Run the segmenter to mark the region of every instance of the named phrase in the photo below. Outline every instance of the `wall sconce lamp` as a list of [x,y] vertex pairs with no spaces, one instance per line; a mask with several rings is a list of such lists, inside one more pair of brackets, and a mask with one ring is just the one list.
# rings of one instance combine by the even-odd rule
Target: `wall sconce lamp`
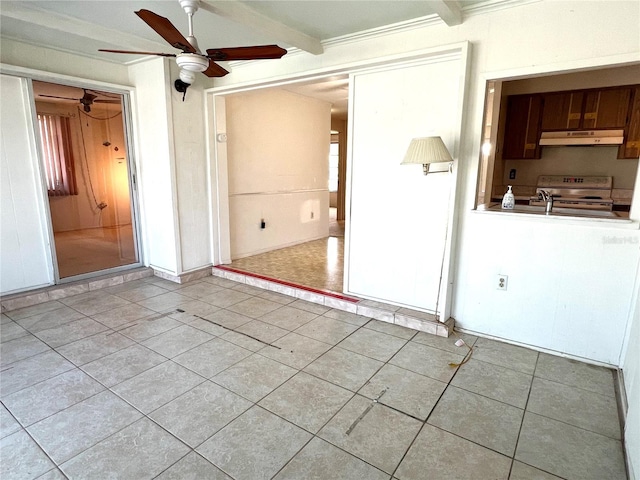
[[[452,168],[453,159],[440,136],[431,136],[412,139],[401,165],[414,164],[422,164],[424,174],[450,172]],[[436,163],[447,163],[446,169],[439,168],[435,170],[430,170],[430,165]]]

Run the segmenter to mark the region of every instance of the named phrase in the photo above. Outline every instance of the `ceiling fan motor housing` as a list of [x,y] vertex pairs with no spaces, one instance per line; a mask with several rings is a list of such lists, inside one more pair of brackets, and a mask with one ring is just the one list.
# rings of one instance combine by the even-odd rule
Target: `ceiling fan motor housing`
[[183,53],[177,55],[176,60],[178,66],[182,69],[187,70],[193,72],[202,72],[206,70],[209,66],[209,59],[201,55],[192,53]]
[[198,10],[199,6],[199,0],[179,0],[180,6],[184,9],[187,14],[192,14],[194,13]]

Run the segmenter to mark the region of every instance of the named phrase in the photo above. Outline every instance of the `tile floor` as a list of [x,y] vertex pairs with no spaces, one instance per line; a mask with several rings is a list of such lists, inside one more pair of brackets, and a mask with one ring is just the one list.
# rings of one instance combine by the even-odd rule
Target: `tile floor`
[[[0,476],[3,480],[80,478],[93,479],[351,479],[626,479],[612,371],[461,333],[449,338],[437,337],[214,277],[182,285],[151,277],[2,314],[0,362]],[[459,368],[448,365],[462,361],[468,348],[453,345],[459,337],[474,347],[470,360]]]
[[336,292],[343,292],[344,254],[344,235],[345,223],[336,219],[336,209],[331,207],[329,217],[329,236],[324,238],[252,256],[234,260],[228,267],[321,290]]
[[131,224],[117,227],[101,227],[62,232],[55,232],[54,237],[60,278],[64,278],[135,263],[137,261],[132,228]]

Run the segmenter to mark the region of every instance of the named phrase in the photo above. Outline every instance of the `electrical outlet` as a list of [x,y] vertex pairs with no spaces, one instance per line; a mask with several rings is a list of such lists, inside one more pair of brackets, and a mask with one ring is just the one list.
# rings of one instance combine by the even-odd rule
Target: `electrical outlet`
[[508,275],[499,274],[497,280],[496,288],[499,290],[507,290],[508,279]]

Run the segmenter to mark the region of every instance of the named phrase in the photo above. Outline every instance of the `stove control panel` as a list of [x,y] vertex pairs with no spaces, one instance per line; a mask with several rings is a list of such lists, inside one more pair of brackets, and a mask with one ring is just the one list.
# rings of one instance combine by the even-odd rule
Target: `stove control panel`
[[538,177],[537,187],[540,188],[549,187],[570,188],[578,186],[585,188],[612,188],[612,177],[602,176],[574,176],[552,175],[543,175]]

